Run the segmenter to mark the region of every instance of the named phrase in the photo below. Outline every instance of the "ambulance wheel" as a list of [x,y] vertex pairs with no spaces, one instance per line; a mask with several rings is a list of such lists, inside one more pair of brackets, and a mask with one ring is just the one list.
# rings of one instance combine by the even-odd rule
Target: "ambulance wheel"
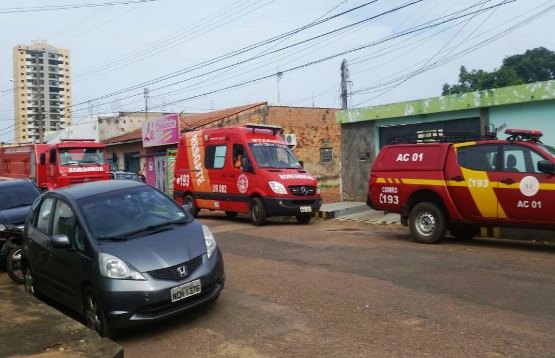
[[449,226],[449,232],[454,236],[456,240],[463,241],[467,241],[478,235],[480,229],[477,227],[469,225],[468,225],[453,224]]
[[230,218],[235,218],[238,214],[237,212],[229,211],[225,211],[226,216]]
[[446,220],[445,215],[441,209],[436,204],[429,202],[424,202],[416,205],[412,210],[409,217],[409,228],[414,241],[421,243],[432,244],[436,243],[444,237],[446,230]]
[[263,203],[262,199],[258,197],[254,197],[251,201],[250,206],[250,216],[252,224],[256,226],[261,226],[265,224],[267,220],[266,210]]
[[296,219],[299,224],[308,224],[310,221],[312,216],[309,214],[300,214],[296,216]]
[[190,195],[186,195],[183,202],[185,206],[186,205],[189,205],[191,209],[190,208],[190,213],[194,216],[192,217],[198,218],[198,215],[200,211],[195,205],[193,197]]

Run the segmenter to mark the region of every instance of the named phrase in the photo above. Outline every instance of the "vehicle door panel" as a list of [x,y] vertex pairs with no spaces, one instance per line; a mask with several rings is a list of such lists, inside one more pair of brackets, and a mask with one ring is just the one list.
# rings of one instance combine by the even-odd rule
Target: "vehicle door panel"
[[508,224],[553,224],[553,212],[555,212],[555,190],[548,190],[555,186],[555,176],[542,173],[537,169],[537,162],[546,158],[535,150],[523,144],[503,145],[503,171],[497,172],[495,180],[500,183],[497,191],[499,199],[499,210],[505,212],[506,216],[499,219]]
[[248,158],[248,154],[245,147],[239,143],[234,143],[230,154],[229,159],[226,163],[226,170],[227,174],[226,179],[226,183],[228,194],[227,210],[246,213],[249,209],[249,205],[247,192],[248,182],[248,175],[249,173],[243,170],[241,160],[243,158]]
[[496,169],[498,146],[490,144],[483,145],[470,143],[465,144],[454,145],[448,156],[445,175],[450,195],[462,217],[467,220],[477,222],[489,222],[496,221],[498,215],[497,198],[495,194],[497,183],[491,179],[491,175]]
[[72,244],[72,248],[55,248],[51,246],[51,253],[52,259],[50,275],[51,275],[53,288],[61,302],[71,307],[80,307],[80,296],[79,292],[81,283],[87,278],[87,268],[90,261],[85,254],[85,237],[73,211],[68,204],[58,199],[53,217],[52,236],[57,235],[66,235]]
[[37,212],[33,214],[33,219],[27,229],[28,245],[27,251],[30,255],[28,259],[31,264],[38,290],[48,295],[51,295],[52,287],[52,281],[49,274],[49,270],[52,264],[51,247],[51,242],[50,237],[52,216],[55,202],[55,199],[49,197],[44,199],[37,208]]

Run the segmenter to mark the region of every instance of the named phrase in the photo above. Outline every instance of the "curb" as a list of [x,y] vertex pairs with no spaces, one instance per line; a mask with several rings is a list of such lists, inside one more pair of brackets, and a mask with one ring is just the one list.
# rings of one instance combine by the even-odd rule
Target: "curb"
[[1,317],[9,317],[0,326],[0,357],[23,356],[46,356],[59,357],[82,356],[94,358],[112,357],[117,358],[124,357],[124,352],[122,347],[109,339],[101,337],[96,333],[63,313],[25,292],[22,287],[11,284],[0,284],[0,293],[3,302],[0,311]]
[[[367,204],[362,204],[360,205],[350,206],[334,209],[327,209],[329,210],[324,209],[317,212],[315,216],[324,220],[338,218],[338,217],[357,213],[368,210]],[[331,206],[336,204],[327,204]]]

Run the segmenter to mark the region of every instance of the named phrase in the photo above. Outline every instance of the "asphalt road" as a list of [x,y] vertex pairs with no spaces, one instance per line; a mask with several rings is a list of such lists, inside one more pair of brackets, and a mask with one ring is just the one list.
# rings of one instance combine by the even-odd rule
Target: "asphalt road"
[[264,227],[254,227],[244,219],[230,220],[224,217],[206,216],[200,220],[211,227],[224,255],[227,277],[226,287],[218,301],[200,310],[160,323],[123,332],[114,340],[124,347],[126,357],[176,357],[180,356],[225,357],[377,357],[404,356],[555,357],[555,246],[518,242],[475,240],[465,243],[449,241],[439,245],[422,245],[411,242],[407,230],[397,225],[374,225],[359,222],[314,220],[308,225],[299,225],[292,221],[275,221]]

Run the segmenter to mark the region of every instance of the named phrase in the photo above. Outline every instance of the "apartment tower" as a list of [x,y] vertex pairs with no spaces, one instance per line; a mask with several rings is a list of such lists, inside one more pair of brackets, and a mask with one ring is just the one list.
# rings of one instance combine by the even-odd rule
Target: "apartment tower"
[[71,124],[71,79],[70,54],[68,49],[58,49],[44,42],[34,42],[30,45],[18,45],[13,49],[14,69],[14,100],[15,122],[15,141],[20,144],[27,143],[36,143],[43,142],[44,133],[57,130]]

